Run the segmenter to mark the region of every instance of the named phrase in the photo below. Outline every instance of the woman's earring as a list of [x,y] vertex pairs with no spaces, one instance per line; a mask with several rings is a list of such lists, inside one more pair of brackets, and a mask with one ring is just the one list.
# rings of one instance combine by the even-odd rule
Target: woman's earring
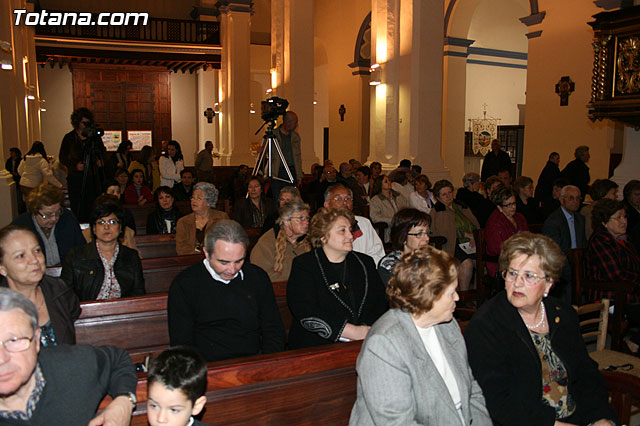
[[543,297],[546,297],[544,298],[548,297],[548,293],[546,291],[543,295]]

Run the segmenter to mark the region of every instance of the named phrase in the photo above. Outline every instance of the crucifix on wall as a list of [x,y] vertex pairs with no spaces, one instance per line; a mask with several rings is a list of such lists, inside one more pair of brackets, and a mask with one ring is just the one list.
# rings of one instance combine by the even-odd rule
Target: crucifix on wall
[[560,106],[568,106],[568,101],[569,96],[575,89],[575,83],[570,80],[572,79],[568,76],[563,76],[555,86],[555,91],[560,97]]

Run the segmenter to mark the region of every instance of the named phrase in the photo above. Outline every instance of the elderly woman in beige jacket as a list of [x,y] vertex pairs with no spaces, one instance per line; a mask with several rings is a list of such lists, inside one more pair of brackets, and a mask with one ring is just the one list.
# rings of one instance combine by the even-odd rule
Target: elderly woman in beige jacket
[[260,267],[267,272],[272,282],[288,281],[293,259],[298,255],[310,251],[311,247],[306,238],[310,217],[310,206],[299,200],[294,200],[280,207],[280,215],[276,221],[277,225],[262,235],[251,252],[251,263]]
[[[475,254],[475,242],[473,236],[473,232],[481,227],[469,207],[454,199],[453,192],[453,184],[447,180],[440,180],[434,185],[433,192],[436,198],[437,202],[430,212],[432,219],[431,227],[435,234],[448,238],[442,249],[460,261],[459,281],[460,291],[468,291],[473,273]],[[472,253],[465,252],[461,245],[471,249]]]

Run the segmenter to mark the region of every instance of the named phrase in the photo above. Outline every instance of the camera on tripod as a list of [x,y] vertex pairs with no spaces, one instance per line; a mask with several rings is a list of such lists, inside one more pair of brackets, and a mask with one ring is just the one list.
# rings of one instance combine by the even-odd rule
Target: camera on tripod
[[275,121],[280,116],[285,114],[289,103],[286,99],[275,97],[273,97],[261,102],[261,117],[265,122],[270,121]]
[[91,139],[98,137],[99,138],[103,136],[104,134],[104,129],[101,128],[94,124],[84,128],[82,132],[82,136],[86,138]]

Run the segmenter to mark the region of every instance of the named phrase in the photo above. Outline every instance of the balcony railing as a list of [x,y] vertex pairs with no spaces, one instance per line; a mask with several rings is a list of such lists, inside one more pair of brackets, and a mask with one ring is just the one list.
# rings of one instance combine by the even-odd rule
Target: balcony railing
[[[43,36],[51,36],[90,39],[131,41],[156,42],[183,44],[220,45],[219,22],[197,21],[157,18],[148,17],[147,25],[142,25],[142,18],[137,25],[108,25],[102,26],[94,25],[88,26],[74,25],[68,20],[66,25],[40,25],[36,27],[36,35]],[[97,22],[99,14],[92,14],[93,21]],[[51,14],[55,11],[47,11]]]

